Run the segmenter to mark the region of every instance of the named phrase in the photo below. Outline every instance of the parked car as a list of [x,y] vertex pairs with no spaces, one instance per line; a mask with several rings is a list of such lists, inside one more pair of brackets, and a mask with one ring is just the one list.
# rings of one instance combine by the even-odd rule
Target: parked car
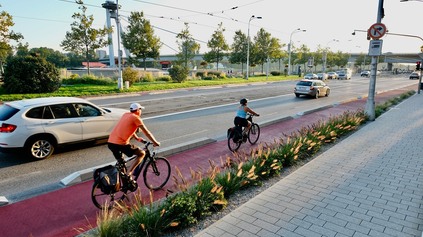
[[370,77],[370,71],[366,70],[364,72],[363,70],[360,74],[361,77]]
[[48,97],[7,102],[0,106],[0,151],[7,151],[22,150],[27,155],[35,159],[44,159],[50,157],[58,146],[73,143],[103,139],[108,138],[109,134],[121,117],[127,110],[115,108],[101,108],[86,100],[80,98],[68,97]]
[[318,78],[317,74],[311,73],[309,73],[305,75],[304,78],[305,79],[318,79]]
[[328,79],[338,79],[338,74],[335,72],[328,72],[327,75],[328,75]]
[[413,72],[409,75],[409,79],[419,79],[420,77],[420,72],[416,71],[414,72]]
[[322,81],[320,80],[309,80],[305,79],[300,81],[296,84],[294,91],[294,95],[295,93],[296,97],[300,97],[300,95],[304,95],[313,97],[317,99],[320,96],[329,96],[330,92],[330,87]]
[[317,73],[318,79],[321,80],[327,80],[328,76],[326,73]]

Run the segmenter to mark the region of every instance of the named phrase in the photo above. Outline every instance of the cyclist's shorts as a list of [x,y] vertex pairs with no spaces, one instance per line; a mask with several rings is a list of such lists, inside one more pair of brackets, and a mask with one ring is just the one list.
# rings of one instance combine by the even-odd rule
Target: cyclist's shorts
[[116,144],[112,143],[108,143],[108,147],[112,152],[116,160],[121,161],[123,160],[123,154],[124,154],[128,157],[130,157],[134,155],[139,149],[140,148],[136,146],[131,144],[123,145]]
[[234,122],[235,126],[239,126],[246,127],[248,126],[248,120],[246,118],[236,117],[235,116]]

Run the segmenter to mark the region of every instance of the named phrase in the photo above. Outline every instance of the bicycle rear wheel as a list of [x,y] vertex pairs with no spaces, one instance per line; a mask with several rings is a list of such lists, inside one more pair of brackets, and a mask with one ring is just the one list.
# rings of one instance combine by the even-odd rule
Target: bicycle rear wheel
[[91,193],[91,197],[92,201],[97,208],[102,209],[112,209],[116,202],[118,202],[122,201],[126,198],[127,200],[127,194],[124,192],[120,191],[116,193],[112,194],[107,194],[102,192],[99,185],[100,185],[98,181],[94,181]]
[[166,158],[162,157],[157,157],[155,158],[150,160],[146,166],[143,173],[144,182],[146,186],[150,189],[155,190],[161,189],[168,181],[170,177],[171,171],[170,163],[169,162]]
[[253,123],[249,131],[248,135],[248,139],[249,143],[253,145],[254,144],[257,142],[260,136],[260,128],[258,124],[254,123]]
[[238,150],[241,145],[242,141],[242,139],[238,138],[235,137],[236,130],[232,130],[228,136],[228,147],[230,151],[235,152]]

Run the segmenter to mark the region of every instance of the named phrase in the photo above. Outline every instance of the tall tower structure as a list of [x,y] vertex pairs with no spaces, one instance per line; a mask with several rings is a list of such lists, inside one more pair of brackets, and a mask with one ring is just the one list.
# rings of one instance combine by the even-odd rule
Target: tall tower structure
[[[116,19],[117,15],[116,9],[117,11],[117,5],[115,2],[107,0],[106,2],[102,4],[102,7],[106,9],[106,23],[108,28],[111,28],[111,18]],[[114,51],[113,42],[113,38],[112,33],[109,33],[108,37],[110,42],[109,47],[109,64],[112,68],[116,67],[115,62]]]

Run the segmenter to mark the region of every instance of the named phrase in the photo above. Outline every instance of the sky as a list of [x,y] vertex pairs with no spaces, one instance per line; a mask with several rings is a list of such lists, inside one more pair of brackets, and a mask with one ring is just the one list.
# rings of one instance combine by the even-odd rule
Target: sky
[[[232,44],[235,32],[240,30],[247,35],[249,30],[252,40],[260,28],[264,28],[271,36],[279,39],[281,44],[285,44],[284,50],[291,39],[294,46],[306,45],[314,52],[318,47],[327,48],[334,52],[341,51],[347,53],[368,53],[369,42],[366,38],[366,33],[358,32],[352,36],[353,30],[368,30],[377,20],[377,11],[380,0],[225,0],[203,1],[199,0],[119,0],[122,28],[126,31],[127,21],[131,11],[142,11],[153,27],[155,35],[159,37],[163,44],[160,54],[164,55],[175,54],[178,49],[175,36],[185,28],[184,23],[188,22],[190,33],[200,44],[200,54],[209,51],[206,44],[221,22],[225,30],[224,34],[228,45]],[[73,0],[0,0],[0,11],[5,11],[12,15],[15,24],[11,29],[22,34],[24,38],[21,43],[28,43],[30,48],[39,47],[47,47],[64,52],[60,45],[74,20],[72,14],[80,11]],[[389,33],[412,35],[423,37],[420,16],[423,12],[423,3],[417,0],[406,2],[398,0],[384,0],[385,17],[381,20],[386,26]],[[391,35],[384,35],[383,39],[382,53],[419,53],[423,41],[417,38]],[[87,7],[87,14],[95,16],[94,28],[102,28],[106,23],[106,11],[100,6],[107,0],[83,0]],[[114,41],[115,53],[117,48],[116,32]],[[250,19],[252,15],[262,17],[262,19]],[[297,28],[305,29],[305,32],[295,32]]]

